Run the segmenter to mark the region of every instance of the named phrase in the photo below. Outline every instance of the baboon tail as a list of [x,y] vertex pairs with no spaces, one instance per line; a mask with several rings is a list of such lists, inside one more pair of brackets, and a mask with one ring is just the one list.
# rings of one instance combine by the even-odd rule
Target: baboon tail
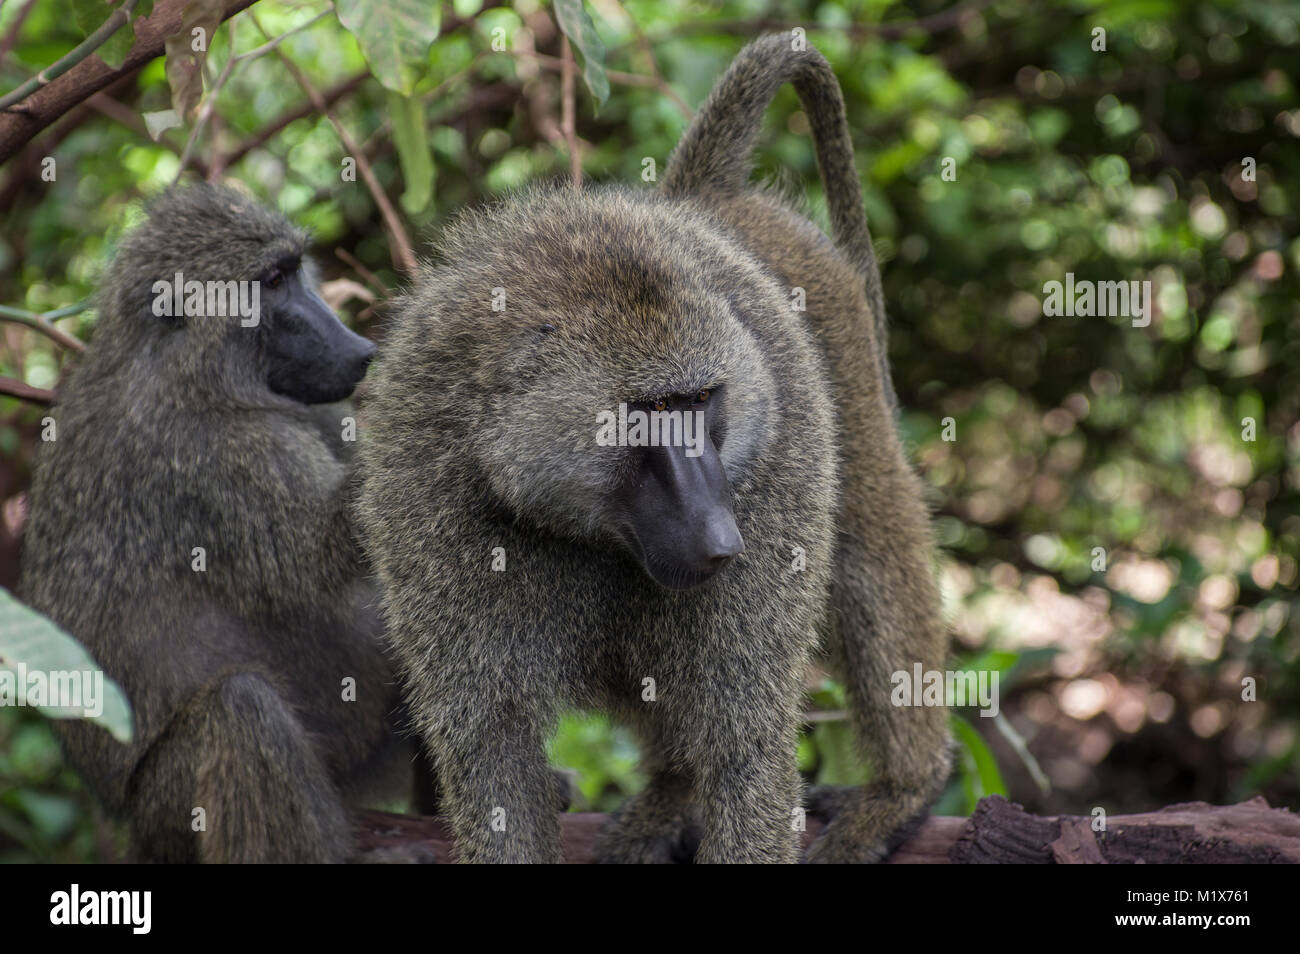
[[891,403],[895,400],[887,362],[887,324],[879,271],[867,223],[842,94],[829,64],[819,52],[801,41],[797,50],[795,35],[786,32],[763,37],[743,48],[716,86],[672,153],[661,187],[670,196],[734,194],[744,188],[750,174],[752,153],[765,111],[782,84],[793,83],[809,121],[836,245],[862,275],[874,322],[874,334],[882,368],[884,390]]

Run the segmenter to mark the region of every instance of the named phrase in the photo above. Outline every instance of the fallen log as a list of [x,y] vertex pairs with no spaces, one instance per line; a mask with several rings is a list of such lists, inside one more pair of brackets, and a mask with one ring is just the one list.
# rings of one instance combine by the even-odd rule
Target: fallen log
[[[1172,805],[1152,813],[1110,816],[1103,831],[1093,831],[1092,819],[1072,816],[1035,816],[998,795],[982,799],[970,818],[932,817],[888,859],[892,864],[943,864],[1012,863],[1047,864],[1112,863],[1300,863],[1300,814],[1270,807],[1262,797],[1231,806],[1214,806],[1201,802]],[[451,859],[450,831],[442,818],[361,811],[354,813],[356,863],[445,863]],[[597,813],[571,813],[560,816],[567,863],[594,863],[599,835],[609,816]],[[804,839],[805,848],[822,831],[823,822],[809,816]]]

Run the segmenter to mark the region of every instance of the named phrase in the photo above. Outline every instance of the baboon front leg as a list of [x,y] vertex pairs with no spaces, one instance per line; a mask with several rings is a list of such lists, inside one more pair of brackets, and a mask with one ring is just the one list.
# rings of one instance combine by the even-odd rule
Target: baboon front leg
[[[412,758],[413,768],[412,805],[415,812],[426,815],[436,815],[440,813],[442,802],[442,792],[434,762],[428,755],[423,745],[414,744]],[[571,807],[577,794],[576,774],[567,769],[552,769],[555,792],[555,809],[562,813]]]
[[[798,859],[799,835],[794,826],[794,811],[800,807],[802,783],[795,763],[796,735],[793,725],[760,724],[726,708],[707,729],[709,744],[697,768],[698,776],[696,794],[704,815],[704,833],[697,855],[698,863],[793,863]],[[780,712],[779,704],[751,700],[744,708],[746,714]]]
[[264,676],[248,673],[232,675],[189,700],[141,764],[132,785],[132,798],[138,808],[136,832],[151,857],[176,859],[182,852],[192,860],[221,863],[299,863],[347,861],[352,833],[340,796],[291,709]]
[[[483,719],[469,725],[454,726],[434,739],[434,757],[444,794],[444,805],[453,829],[456,861],[468,863],[557,863],[562,861],[558,807],[559,795],[556,777],[547,761],[541,733],[525,727],[535,723],[530,719]],[[469,706],[483,706],[482,697],[476,697]]]

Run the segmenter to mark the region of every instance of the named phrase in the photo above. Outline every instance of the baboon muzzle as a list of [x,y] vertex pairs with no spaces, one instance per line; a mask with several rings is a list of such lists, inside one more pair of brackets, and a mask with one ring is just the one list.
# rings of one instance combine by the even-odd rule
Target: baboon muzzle
[[648,448],[639,486],[633,491],[630,510],[631,522],[647,573],[662,586],[682,590],[699,584],[713,576],[745,547],[734,517],[730,487],[713,440],[706,438],[699,456],[688,456],[685,446],[663,446]]

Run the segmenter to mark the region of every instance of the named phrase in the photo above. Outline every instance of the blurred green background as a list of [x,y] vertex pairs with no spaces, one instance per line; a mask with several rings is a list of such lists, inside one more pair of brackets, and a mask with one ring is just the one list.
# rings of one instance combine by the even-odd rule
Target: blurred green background
[[[661,170],[687,118],[746,39],[799,26],[833,64],[843,87],[891,315],[891,354],[906,439],[932,493],[955,666],[1002,673],[1000,717],[957,711],[960,764],[939,811],[966,814],[980,795],[1001,790],[1037,813],[1130,812],[1193,799],[1224,803],[1262,793],[1272,804],[1300,808],[1300,650],[1296,588],[1300,541],[1300,96],[1300,3],[1295,0],[1006,0],[987,2],[591,0],[586,6],[605,49],[583,45],[588,76],[607,66],[610,94],[600,107],[579,72],[575,130],[587,179],[641,184],[646,156]],[[206,123],[191,148],[191,169],[241,184],[313,230],[330,302],[374,339],[385,333],[384,291],[403,286],[377,203],[362,179],[340,181],[344,146],[275,53],[241,59],[212,96],[227,59],[321,16],[278,47],[326,98],[333,116],[358,144],[418,249],[450,215],[538,177],[569,176],[560,80],[561,38],[551,4],[456,2],[405,31],[405,58],[377,55],[384,37],[350,34],[326,2],[261,2],[220,28],[207,63]],[[140,202],[175,179],[194,119],[152,141],[140,116],[171,106],[163,59],[156,60],[58,122],[0,169],[0,305],[44,313],[88,296]],[[47,723],[29,711],[0,708],[0,860],[115,858],[121,843],[63,762]],[[81,0],[7,0],[0,9],[0,91],[8,91],[74,47],[103,16]],[[639,784],[633,740],[601,718],[575,715],[561,724],[551,755],[580,772],[579,810],[609,810]],[[38,405],[0,397],[0,585],[14,587]],[[1122,319],[1043,317],[1043,284],[1076,279],[1153,281],[1156,308],[1149,328]],[[849,744],[841,688],[813,673],[801,764],[810,779],[849,783],[865,776]],[[825,213],[805,120],[788,88],[770,113],[757,171],[805,194],[818,221]],[[0,324],[0,375],[52,389],[70,356],[20,324]],[[59,320],[62,330],[88,339],[94,311]],[[55,182],[40,176],[45,156],[57,161]]]

